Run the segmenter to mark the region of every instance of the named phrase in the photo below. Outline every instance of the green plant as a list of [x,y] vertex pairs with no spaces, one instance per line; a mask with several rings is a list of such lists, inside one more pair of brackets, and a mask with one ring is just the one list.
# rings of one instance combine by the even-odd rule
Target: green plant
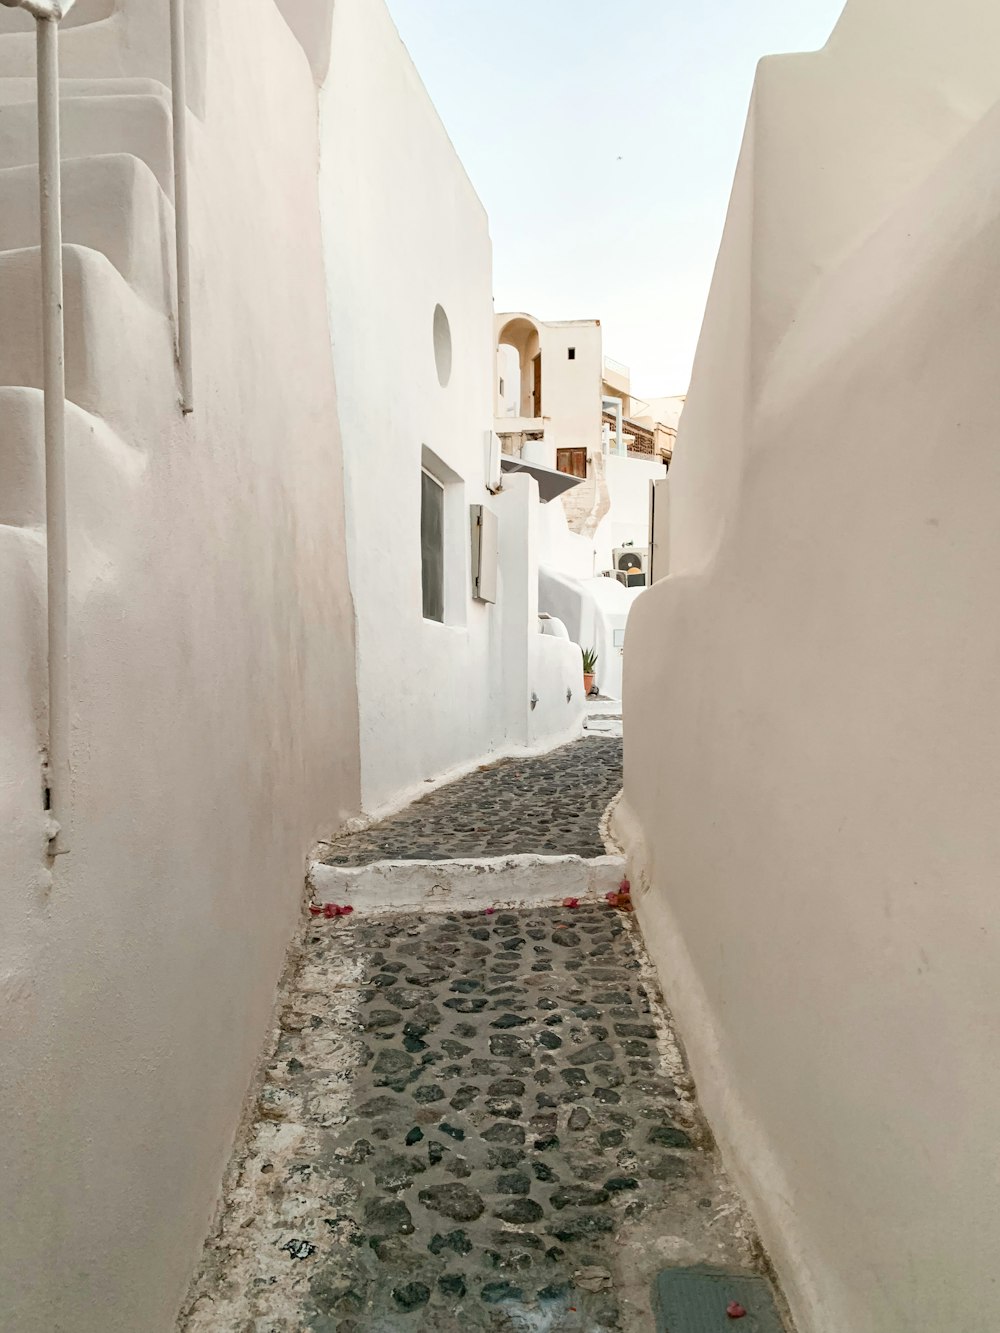
[[587,649],[581,649],[583,662],[583,670],[585,675],[594,674],[599,657],[594,647]]

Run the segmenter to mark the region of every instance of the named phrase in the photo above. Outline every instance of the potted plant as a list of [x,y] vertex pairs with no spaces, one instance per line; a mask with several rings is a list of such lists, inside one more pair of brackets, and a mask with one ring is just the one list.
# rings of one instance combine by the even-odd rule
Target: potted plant
[[589,696],[594,687],[596,666],[598,661],[598,654],[594,648],[581,649],[582,653],[585,697]]

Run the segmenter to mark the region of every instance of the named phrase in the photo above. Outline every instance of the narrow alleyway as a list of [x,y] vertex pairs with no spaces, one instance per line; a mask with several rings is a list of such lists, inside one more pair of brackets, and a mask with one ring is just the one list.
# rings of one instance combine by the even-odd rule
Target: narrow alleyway
[[[709,1143],[633,917],[607,903],[584,905],[354,916],[309,923],[258,1102],[256,1119],[234,1172],[221,1231],[209,1246],[184,1329],[188,1333],[390,1333],[408,1329],[449,1333],[459,1330],[652,1331],[651,1288],[657,1273],[671,1262],[753,1267],[752,1231]],[[488,770],[440,791],[333,854],[447,857],[476,839],[477,855],[535,847],[524,809],[539,811],[539,794],[559,803],[560,785],[586,766],[601,801],[589,803],[589,828],[571,827],[570,840],[601,853],[597,824],[609,796],[606,780],[621,762],[619,738],[581,740],[544,760]],[[492,804],[493,818],[469,802],[476,791]],[[561,813],[542,835],[546,844],[564,827]],[[523,789],[526,807],[507,797]]]

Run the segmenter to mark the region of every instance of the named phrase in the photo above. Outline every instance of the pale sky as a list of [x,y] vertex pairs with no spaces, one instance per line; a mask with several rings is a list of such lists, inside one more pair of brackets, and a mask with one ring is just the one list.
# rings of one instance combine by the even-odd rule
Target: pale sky
[[606,354],[631,366],[633,392],[646,398],[685,391],[735,170],[756,61],[769,52],[816,49],[824,44],[843,6],[843,0],[387,0],[393,16],[490,217],[494,249],[494,287],[497,310],[523,309],[543,319],[600,318]]

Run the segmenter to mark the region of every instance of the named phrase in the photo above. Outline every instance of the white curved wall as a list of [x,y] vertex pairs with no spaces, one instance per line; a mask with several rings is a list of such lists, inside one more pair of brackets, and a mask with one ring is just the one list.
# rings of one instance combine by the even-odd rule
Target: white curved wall
[[[39,753],[45,735],[44,572],[38,384],[36,255],[14,249],[31,229],[32,190],[0,160],[0,660],[0,1049],[0,1176],[4,1183],[0,1246],[0,1325],[14,1333],[168,1333],[210,1222],[250,1077],[266,1034],[288,942],[300,918],[305,865],[315,841],[359,808],[352,618],[347,582],[338,433],[317,206],[316,92],[305,58],[270,0],[207,0],[187,7],[210,89],[208,115],[190,122],[197,413],[181,418],[169,303],[169,209],[129,124],[117,126],[128,151],[107,159],[109,115],[87,120],[83,104],[117,85],[85,85],[64,109],[69,143],[77,144],[66,197],[68,367],[71,398],[69,439],[74,816],[68,856],[47,867]],[[127,0],[112,19],[70,29],[63,38],[66,74],[133,77],[166,52],[166,7]],[[28,34],[8,36],[0,15],[0,72],[0,102],[32,86],[35,54]],[[118,100],[126,121],[136,106],[131,95]]]
[[995,362],[1000,330],[1000,76],[984,52],[997,49],[1000,13],[984,2],[853,0],[827,51],[763,64],[671,480],[672,577],[654,585],[631,613],[626,681],[626,797],[620,824],[635,864],[639,906],[715,1130],[754,1209],[803,1328],[828,1333],[986,1333],[995,1321],[991,1295],[1000,1229],[1000,1082],[994,1057],[1000,1025],[1000,922],[994,878],[1000,851],[1000,736],[995,699],[1000,636],[995,608],[1000,549],[1000,397]]
[[[670,567],[677,573],[704,568],[717,550],[738,494],[749,442],[745,420],[766,381],[772,357],[810,290],[873,232],[906,191],[918,185],[993,104],[997,80],[990,55],[1000,17],[980,0],[959,0],[943,14],[937,0],[852,0],[826,48],[818,53],[769,57],[760,63],[731,203],[670,478],[676,502]],[[721,403],[712,390],[722,382],[727,388]]]
[[612,699],[620,699],[622,694],[623,648],[615,639],[624,635],[630,611],[641,589],[627,589],[616,580],[604,578],[576,578],[550,566],[542,565],[539,570],[539,603],[541,608],[564,623],[580,657],[579,648],[594,648],[598,654],[595,681],[600,693]]

